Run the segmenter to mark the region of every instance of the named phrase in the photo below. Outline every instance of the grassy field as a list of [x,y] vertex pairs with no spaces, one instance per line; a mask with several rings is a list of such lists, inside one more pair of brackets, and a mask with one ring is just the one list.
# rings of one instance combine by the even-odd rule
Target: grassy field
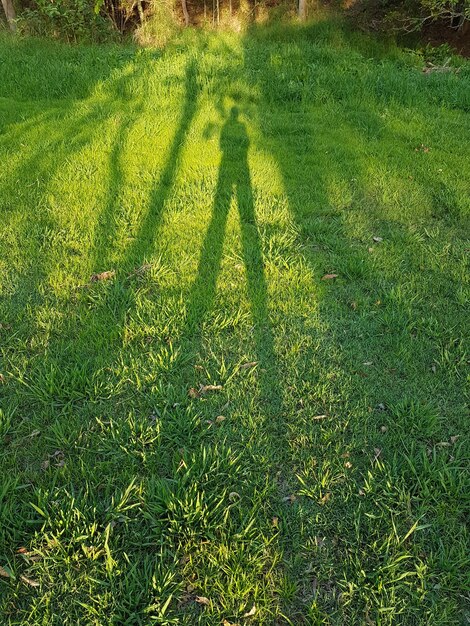
[[456,625],[469,623],[469,448],[465,393],[468,336],[470,169],[470,65],[455,60],[456,72],[423,74],[421,56],[353,34],[332,19],[305,27],[259,28],[243,36],[188,31],[162,51],[120,47],[69,47],[38,41],[0,38],[0,623],[7,625],[321,625]]

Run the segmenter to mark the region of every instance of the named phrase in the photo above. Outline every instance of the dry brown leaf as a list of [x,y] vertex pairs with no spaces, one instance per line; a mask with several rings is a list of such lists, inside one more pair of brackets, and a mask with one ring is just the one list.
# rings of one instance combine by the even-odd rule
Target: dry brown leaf
[[227,418],[225,417],[226,416],[220,415],[216,417],[215,421],[216,423],[220,423],[224,421]]
[[256,610],[256,605],[254,604],[250,611],[249,611],[243,615],[244,618],[249,617],[250,617],[256,614],[257,608]]
[[222,622],[222,626],[240,626],[236,623],[234,623],[227,621],[229,620],[224,619]]
[[321,279],[322,280],[329,280],[334,279],[338,277],[338,274],[332,273],[327,273],[329,274],[325,274]]
[[272,526],[276,528],[278,528],[279,524],[279,518],[276,516],[275,515],[272,519]]
[[1,566],[0,567],[0,576],[8,578],[10,578],[11,575],[10,572],[5,569]]
[[207,605],[206,606],[210,604],[210,600],[206,597],[202,596],[196,596],[195,599],[196,602],[203,605]]
[[188,392],[189,397],[194,399],[200,397],[200,395],[197,389],[193,387],[189,389]]
[[322,506],[323,506],[329,501],[331,497],[331,493],[329,492],[328,492],[319,500],[319,504]]
[[4,375],[0,373],[0,383],[5,383],[5,379]]
[[116,273],[115,270],[108,270],[110,271],[106,271],[99,273],[93,274],[91,277],[90,281],[92,282],[96,282],[106,280],[108,280],[114,277]]
[[240,370],[244,370],[253,368],[254,367],[259,363],[257,362],[248,362],[241,365],[240,366]]
[[24,575],[20,575],[20,579],[25,583],[32,587],[38,587],[40,586],[38,581],[32,579]]
[[215,385],[209,384],[211,385],[201,385],[199,389],[199,395],[202,395],[210,391],[219,391],[223,389],[223,385]]
[[28,549],[26,547],[22,546],[23,547],[18,548],[16,552],[18,553],[16,554],[26,554],[28,553]]

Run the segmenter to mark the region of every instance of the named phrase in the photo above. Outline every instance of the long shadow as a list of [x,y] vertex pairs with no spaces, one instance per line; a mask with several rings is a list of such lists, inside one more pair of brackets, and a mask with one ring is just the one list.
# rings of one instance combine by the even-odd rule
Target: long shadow
[[184,80],[184,105],[182,110],[178,128],[174,136],[163,171],[150,196],[147,214],[136,233],[134,243],[127,252],[122,262],[124,266],[142,261],[153,251],[158,240],[158,230],[164,213],[164,209],[173,187],[179,164],[180,157],[185,144],[185,140],[198,107],[198,93],[197,68],[194,56],[187,63]]
[[[247,288],[253,323],[253,330],[260,373],[261,394],[267,411],[279,411],[281,406],[281,399],[278,393],[274,339],[269,317],[267,281],[265,277],[261,238],[256,220],[252,185],[248,161],[249,139],[245,125],[240,119],[238,107],[233,106],[220,134],[220,146],[222,154],[212,211],[212,215],[203,244],[196,277],[191,289],[183,339],[192,341],[191,351],[195,352],[202,337],[202,325],[206,316],[212,308],[216,293],[217,279],[220,272],[227,221],[233,198],[236,200],[239,213],[242,249],[247,281]],[[266,423],[275,423],[266,419]]]
[[221,132],[220,141],[222,157],[214,200],[211,220],[204,240],[196,278],[192,286],[186,324],[187,329],[196,329],[212,307],[216,291],[217,278],[220,271],[226,224],[232,200],[235,196],[238,207],[242,240],[242,246],[248,285],[248,292],[258,344],[263,346],[263,352],[270,357],[274,354],[273,341],[269,326],[268,315],[268,299],[260,237],[256,221],[248,158],[249,140],[245,125],[240,121],[238,108],[233,106]]
[[[123,324],[126,316],[133,306],[134,291],[125,283],[125,273],[139,266],[152,252],[158,241],[158,230],[168,197],[172,190],[186,136],[197,108],[197,75],[194,57],[187,65],[183,80],[184,102],[179,124],[168,150],[168,155],[160,177],[154,184],[146,202],[147,211],[133,236],[132,242],[120,252],[121,232],[122,225],[117,217],[125,183],[123,161],[132,129],[144,107],[143,98],[133,102],[132,110],[114,105],[111,110],[116,112],[119,117],[119,122],[113,136],[108,158],[108,188],[104,206],[97,216],[93,240],[90,246],[90,269],[93,274],[111,269],[115,270],[117,278],[115,287],[98,290],[96,299],[91,293],[94,303],[80,319],[72,316],[66,322],[66,334],[71,330],[77,340],[70,342],[62,342],[60,337],[49,339],[47,351],[50,371],[54,373],[54,389],[50,398],[41,396],[42,401],[50,402],[59,407],[88,396],[96,374],[104,366],[110,364],[116,351],[120,348],[119,342]],[[113,94],[125,88],[128,79],[136,76],[135,72],[130,76],[123,76],[114,83]],[[73,384],[74,374],[69,368],[72,363],[79,363],[80,375]],[[27,374],[28,385],[32,384],[39,392],[40,386],[32,383],[38,374],[30,370]],[[88,298],[89,289],[85,288],[83,297]],[[44,370],[44,363],[38,364],[40,371]]]

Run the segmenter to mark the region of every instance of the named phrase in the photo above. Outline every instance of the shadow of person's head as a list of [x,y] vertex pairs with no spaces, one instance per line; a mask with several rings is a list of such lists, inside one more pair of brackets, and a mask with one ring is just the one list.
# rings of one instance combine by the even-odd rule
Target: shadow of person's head
[[230,120],[233,121],[238,121],[239,115],[239,110],[237,106],[233,106],[230,111]]
[[240,109],[236,106],[232,106],[222,129],[220,140],[220,147],[226,158],[232,162],[232,166],[236,169],[246,163],[249,141],[247,131],[245,125],[240,119]]

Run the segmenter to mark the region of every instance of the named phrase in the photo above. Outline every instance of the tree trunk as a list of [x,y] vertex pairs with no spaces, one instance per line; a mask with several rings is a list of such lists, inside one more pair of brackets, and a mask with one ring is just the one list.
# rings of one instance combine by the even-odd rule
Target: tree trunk
[[298,15],[300,19],[300,20],[304,21],[306,18],[306,0],[298,0]]
[[6,17],[8,23],[11,30],[14,31],[16,30],[16,16],[12,1],[13,0],[2,0],[2,3]]
[[142,4],[142,0],[137,0],[137,5],[140,23],[141,25],[143,24],[145,20],[145,16]]
[[190,23],[189,12],[188,14],[187,4],[186,0],[181,0],[185,23],[186,27],[188,27]]

